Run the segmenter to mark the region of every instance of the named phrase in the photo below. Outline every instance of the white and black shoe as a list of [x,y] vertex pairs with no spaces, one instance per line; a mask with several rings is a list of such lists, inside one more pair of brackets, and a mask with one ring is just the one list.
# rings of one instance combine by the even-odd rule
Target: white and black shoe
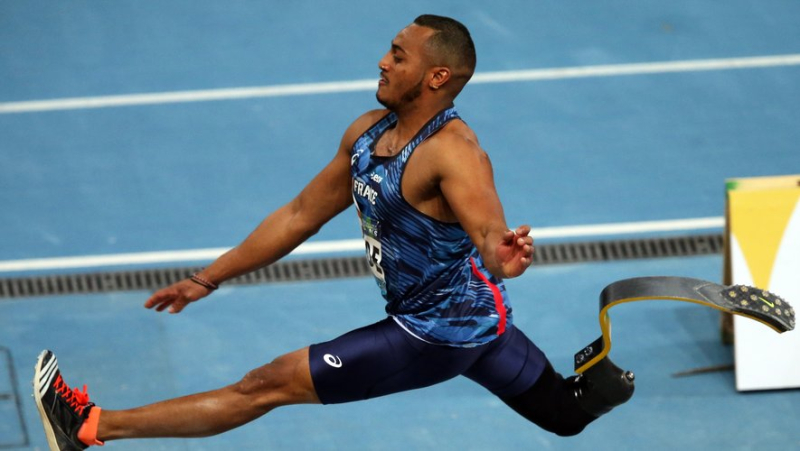
[[45,350],[39,356],[33,381],[34,396],[50,449],[54,451],[65,451],[82,450],[88,447],[78,437],[79,430],[89,416],[89,412],[95,405],[89,401],[89,397],[84,386],[82,391],[69,388],[62,378],[55,355],[51,351]]

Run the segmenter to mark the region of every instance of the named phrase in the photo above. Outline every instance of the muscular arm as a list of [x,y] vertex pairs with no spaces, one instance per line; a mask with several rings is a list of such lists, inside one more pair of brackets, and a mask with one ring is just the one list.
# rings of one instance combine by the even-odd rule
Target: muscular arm
[[[352,203],[350,173],[350,149],[360,134],[375,121],[380,112],[374,111],[362,116],[349,127],[342,138],[338,151],[330,163],[292,200],[265,218],[246,239],[237,246],[221,256],[201,272],[200,276],[217,284],[268,265],[280,259],[316,233],[322,226]],[[169,307],[171,313],[178,313],[188,304],[209,294],[210,290],[186,280],[155,292],[145,303],[145,307],[161,311]]]
[[349,157],[341,147],[333,160],[292,200],[268,216],[237,246],[221,256],[204,270],[201,275],[210,280],[220,283],[270,264],[280,259],[316,233],[322,226],[352,203],[350,195],[349,172]]
[[439,187],[448,205],[477,248],[487,268],[493,275],[503,278],[520,276],[532,262],[533,240],[529,237],[530,227],[526,225],[510,231],[505,220],[503,208],[496,191],[491,163],[487,154],[479,146],[471,133],[444,133],[437,137],[435,162],[439,179]]

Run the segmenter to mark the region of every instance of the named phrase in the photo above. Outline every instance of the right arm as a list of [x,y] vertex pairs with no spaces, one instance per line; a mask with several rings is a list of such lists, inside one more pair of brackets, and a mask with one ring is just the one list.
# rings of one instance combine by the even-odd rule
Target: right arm
[[[218,258],[198,275],[218,285],[223,282],[273,263],[286,255],[316,233],[328,221],[352,204],[350,172],[350,151],[356,139],[380,117],[381,111],[372,111],[360,117],[347,130],[333,159],[294,199],[265,218],[244,241]],[[210,294],[211,290],[189,280],[183,280],[153,294],[145,303],[145,307],[162,311],[168,307],[170,313],[178,313],[188,304]]]

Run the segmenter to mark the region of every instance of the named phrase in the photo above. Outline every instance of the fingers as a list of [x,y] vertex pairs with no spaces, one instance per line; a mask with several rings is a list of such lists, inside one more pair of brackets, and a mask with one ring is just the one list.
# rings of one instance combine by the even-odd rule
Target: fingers
[[170,297],[159,297],[153,296],[146,302],[144,306],[149,309],[154,309],[159,312],[163,311],[175,302],[175,299]]
[[188,303],[187,301],[180,300],[178,301],[173,302],[168,311],[171,314],[175,314],[179,313],[185,308]]
[[519,236],[526,236],[530,233],[531,229],[532,228],[528,225],[522,225],[515,230],[515,234]]
[[525,268],[531,265],[533,261],[533,254],[534,248],[531,246],[525,245],[522,250],[522,254],[520,257],[520,262]]
[[[509,234],[516,238],[515,244],[523,248],[525,253],[533,253],[533,238],[529,236],[531,229],[530,225],[523,225],[512,231],[507,231],[504,236],[504,240]],[[506,240],[507,242],[510,240]]]
[[150,309],[154,309],[159,312],[169,309],[169,313],[180,313],[191,301],[182,291],[173,286],[155,292],[145,303],[143,307]]
[[179,313],[188,305],[188,301],[171,298],[161,298],[157,300],[153,300],[153,297],[145,303],[145,307],[149,309],[155,308],[156,312],[162,312],[168,309],[168,313]]
[[162,310],[161,305],[169,302],[169,293],[164,293],[168,290],[164,289],[165,290],[160,290],[155,293],[145,302],[144,307],[150,309],[157,307],[157,310]]
[[523,267],[527,267],[532,265],[534,248],[533,243],[533,238],[529,235],[531,231],[531,227],[528,225],[523,225],[515,229],[514,232],[516,239],[515,244],[521,248],[522,254],[520,258],[520,262]]

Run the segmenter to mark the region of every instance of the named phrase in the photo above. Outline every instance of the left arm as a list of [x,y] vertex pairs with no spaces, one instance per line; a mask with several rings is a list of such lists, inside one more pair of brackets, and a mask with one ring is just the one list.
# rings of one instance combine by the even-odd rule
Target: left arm
[[470,136],[457,133],[444,133],[438,136],[436,166],[440,189],[448,205],[477,248],[488,270],[494,275],[501,278],[510,278],[520,276],[531,263],[534,249],[529,225],[524,225],[510,231],[505,220],[503,209],[495,187],[491,163],[487,154]]

